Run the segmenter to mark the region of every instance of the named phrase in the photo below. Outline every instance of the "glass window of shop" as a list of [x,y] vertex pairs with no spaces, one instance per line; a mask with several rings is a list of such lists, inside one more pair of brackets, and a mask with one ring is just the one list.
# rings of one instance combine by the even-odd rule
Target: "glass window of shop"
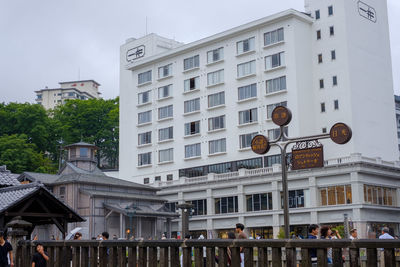
[[260,236],[260,239],[273,239],[273,227],[260,227],[258,228],[250,228],[248,229],[250,234],[249,237],[254,237],[252,238],[257,239],[258,236]]
[[320,196],[321,206],[334,205],[338,205],[351,204],[352,200],[351,185],[339,185],[335,186],[321,188],[319,189],[320,193]]
[[368,185],[364,185],[364,199],[365,203],[377,205],[392,206],[396,206],[396,189],[394,188],[390,188],[379,186]]

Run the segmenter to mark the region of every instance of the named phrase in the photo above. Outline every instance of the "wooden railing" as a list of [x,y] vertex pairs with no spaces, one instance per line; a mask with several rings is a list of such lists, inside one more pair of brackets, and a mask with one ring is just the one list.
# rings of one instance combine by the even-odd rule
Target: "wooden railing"
[[[400,241],[394,240],[267,240],[238,240],[217,239],[213,240],[189,240],[129,241],[125,240],[109,241],[41,241],[50,258],[47,266],[66,267],[104,267],[108,266],[115,267],[137,266],[142,267],[177,267],[181,264],[186,267],[203,267],[203,248],[206,248],[206,267],[228,266],[228,255],[231,255],[231,266],[240,267],[240,249],[243,248],[245,267],[256,266],[262,267],[266,266],[279,267],[286,266],[291,267],[304,266],[312,266],[311,254],[316,252],[317,266],[328,266],[327,257],[327,250],[331,248],[333,264],[330,266],[377,266],[383,257],[385,267],[395,266],[399,263],[394,254],[400,246]],[[31,257],[34,250],[34,242],[26,241],[20,241],[16,251],[15,267],[26,267],[31,266]]]

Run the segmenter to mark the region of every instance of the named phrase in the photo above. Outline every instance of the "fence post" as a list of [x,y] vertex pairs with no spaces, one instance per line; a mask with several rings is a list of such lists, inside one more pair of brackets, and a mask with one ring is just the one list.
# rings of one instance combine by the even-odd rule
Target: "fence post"
[[254,262],[253,251],[253,247],[248,247],[244,248],[244,266],[247,267],[252,267]]
[[206,260],[206,266],[209,267],[215,267],[215,248],[213,247],[207,247],[206,250],[207,257]]
[[297,248],[286,248],[286,266],[289,267],[295,267],[297,266],[296,249]]
[[149,265],[147,266],[152,267],[157,267],[157,247],[155,246],[150,246],[149,249]]
[[188,267],[192,266],[191,248],[192,247],[183,247],[183,266],[190,266]]
[[333,266],[341,266],[343,265],[342,250],[341,248],[332,248],[332,256]]
[[[109,250],[108,252],[108,247],[106,247],[100,246],[99,249],[99,263],[100,267],[107,267],[108,265],[108,256],[109,256],[108,254]],[[100,244],[101,246],[101,243]]]
[[195,247],[194,252],[195,267],[204,267],[203,258],[203,248],[201,247]]
[[238,266],[237,267],[241,266],[240,247],[231,247],[227,249],[230,249],[231,253],[231,266],[234,267]]
[[281,247],[273,247],[272,250],[272,267],[281,267],[282,265],[282,252]]
[[308,248],[302,248],[301,251],[301,267],[307,267],[311,266],[311,261],[310,252]]
[[90,246],[89,249],[90,258],[89,259],[90,266],[94,266],[97,267],[98,265],[98,256],[99,248],[96,246]]
[[72,247],[72,252],[73,250],[72,257],[72,266],[75,267],[80,267],[80,247],[76,246]]
[[228,260],[227,247],[218,247],[218,266],[227,266],[228,264]]
[[396,265],[395,260],[394,249],[392,248],[385,248],[384,251],[384,266],[387,267],[395,267]]
[[117,248],[116,246],[112,246],[109,250],[110,251],[109,260],[109,264],[112,266],[117,266],[118,259],[118,255]]
[[317,265],[320,267],[326,267],[328,266],[327,259],[327,249],[325,248],[317,248]]
[[147,247],[139,246],[139,260],[138,265],[141,266],[147,266]]
[[89,258],[88,247],[86,246],[82,247],[81,248],[81,265],[79,266],[84,267],[88,267],[89,265]]
[[350,266],[353,267],[358,267],[359,265],[359,249],[357,248],[351,248],[349,249],[350,253],[349,251],[350,261]]
[[135,246],[133,247],[129,247],[128,250],[128,266],[136,266],[137,264],[137,247]]
[[268,248],[266,247],[258,247],[258,266],[263,266],[268,267]]
[[167,247],[161,247],[160,250],[160,267],[169,267],[169,253],[168,255],[169,248]]
[[170,249],[170,257],[171,267],[174,266],[180,266],[179,251],[179,247],[173,246],[171,246]]

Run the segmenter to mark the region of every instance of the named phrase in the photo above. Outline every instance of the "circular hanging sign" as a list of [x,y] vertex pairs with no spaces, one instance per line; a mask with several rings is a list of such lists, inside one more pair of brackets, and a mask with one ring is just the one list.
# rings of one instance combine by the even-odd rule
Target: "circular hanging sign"
[[254,136],[251,142],[251,147],[252,151],[258,154],[265,154],[269,151],[270,147],[269,141],[267,137],[263,135],[258,135]]
[[291,111],[287,108],[283,106],[279,106],[275,107],[272,113],[272,120],[276,125],[280,126],[284,126],[290,123],[292,116]]
[[352,134],[351,128],[344,123],[340,123],[342,122],[334,124],[330,130],[330,137],[332,141],[338,144],[345,144],[351,140]]

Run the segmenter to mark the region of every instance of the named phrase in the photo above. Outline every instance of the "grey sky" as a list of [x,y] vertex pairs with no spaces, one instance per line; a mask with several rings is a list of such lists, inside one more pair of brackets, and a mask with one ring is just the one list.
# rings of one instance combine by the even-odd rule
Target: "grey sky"
[[[34,102],[35,96],[33,91],[47,86],[51,88],[58,87],[58,82],[82,79],[94,79],[102,85],[100,89],[105,99],[117,96],[119,92],[119,47],[130,37],[142,37],[146,32],[146,17],[147,15],[148,33],[152,32],[187,43],[289,8],[303,11],[303,0],[248,0],[244,2],[228,0],[204,0],[200,1],[184,0],[147,0],[143,1],[131,0],[5,0],[0,0],[0,94],[0,102]],[[400,0],[388,0],[388,5],[391,40],[394,86],[396,94],[400,94]]]

